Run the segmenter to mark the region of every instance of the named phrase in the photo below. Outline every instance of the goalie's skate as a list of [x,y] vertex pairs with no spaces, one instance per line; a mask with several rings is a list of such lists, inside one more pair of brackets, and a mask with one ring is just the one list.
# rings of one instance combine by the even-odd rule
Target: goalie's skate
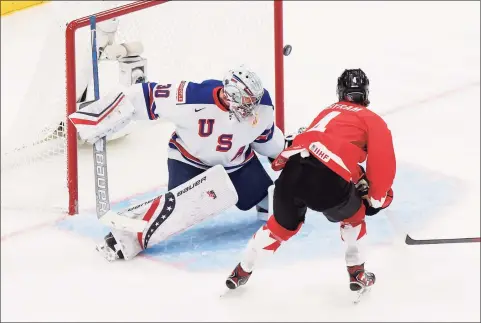
[[226,286],[230,289],[232,290],[237,288],[242,285],[246,284],[252,273],[253,272],[248,272],[244,271],[240,264],[240,262],[235,268],[231,274],[226,280]]
[[96,250],[107,260],[110,262],[114,261],[118,259],[124,259],[124,257],[121,250],[117,247],[117,243],[115,239],[112,234],[113,233],[109,233],[106,237],[105,235],[104,241],[96,246]]
[[350,278],[350,289],[356,293],[353,303],[355,304],[359,303],[363,295],[369,292],[372,286],[375,282],[375,275],[372,273],[364,270],[364,264],[356,266],[348,266],[348,271]]

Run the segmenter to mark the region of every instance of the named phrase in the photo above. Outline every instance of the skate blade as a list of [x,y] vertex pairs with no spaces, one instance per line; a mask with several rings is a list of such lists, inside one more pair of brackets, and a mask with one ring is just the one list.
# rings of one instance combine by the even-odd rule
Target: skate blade
[[240,286],[235,289],[230,289],[226,287],[224,288],[226,289],[221,292],[219,297],[223,299],[227,299],[240,296],[241,295],[245,293],[245,288],[239,288],[242,286]]
[[229,289],[225,289],[227,290],[222,291],[219,296],[219,297],[224,299],[228,298],[233,294],[235,290]]
[[370,292],[371,287],[366,287],[356,292],[355,299],[353,300],[353,304],[358,304],[364,296]]

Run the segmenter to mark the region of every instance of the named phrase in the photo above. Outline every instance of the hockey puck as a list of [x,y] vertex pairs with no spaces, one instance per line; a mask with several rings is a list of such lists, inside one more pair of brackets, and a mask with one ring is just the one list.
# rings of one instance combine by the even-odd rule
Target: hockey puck
[[292,50],[292,46],[290,45],[286,45],[285,47],[284,45],[283,52],[284,56],[286,56],[290,55],[290,54]]

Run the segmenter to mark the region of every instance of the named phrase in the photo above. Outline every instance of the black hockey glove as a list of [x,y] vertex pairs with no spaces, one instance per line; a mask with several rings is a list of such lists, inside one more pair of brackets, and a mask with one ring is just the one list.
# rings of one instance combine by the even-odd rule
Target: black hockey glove
[[366,177],[366,174],[364,169],[360,164],[359,166],[362,172],[362,174],[360,178],[356,184],[355,185],[356,188],[361,198],[365,199],[366,198],[367,198],[369,187],[369,183]]
[[370,205],[367,199],[363,199],[363,202],[366,208],[366,215],[371,216],[372,216],[378,213],[383,208],[375,208]]
[[358,192],[366,209],[366,215],[371,216],[377,214],[383,208],[375,208],[371,206],[368,200],[369,182],[366,176],[365,170],[360,164],[359,166],[362,172],[362,174],[359,180],[355,185]]

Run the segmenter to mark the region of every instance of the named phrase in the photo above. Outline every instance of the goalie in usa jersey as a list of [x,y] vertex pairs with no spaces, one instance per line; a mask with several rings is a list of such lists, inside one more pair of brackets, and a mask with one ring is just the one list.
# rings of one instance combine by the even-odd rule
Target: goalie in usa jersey
[[[305,131],[297,135],[290,146],[283,151],[272,164],[274,170],[283,170],[275,184],[273,214],[264,226],[257,231],[247,245],[244,256],[226,281],[227,288],[234,289],[246,283],[258,261],[271,255],[284,243],[298,232],[305,220],[305,215],[308,208],[318,212],[322,212],[329,221],[340,224],[341,237],[346,247],[345,255],[350,289],[357,292],[359,296],[376,282],[374,274],[364,269],[365,257],[366,215],[374,215],[391,204],[393,197],[392,187],[396,171],[396,161],[391,132],[381,117],[368,108],[369,81],[362,69],[345,70],[338,79],[337,90],[339,101],[322,110]],[[360,164],[366,161],[366,172]]]
[[[238,196],[237,208],[243,211],[256,207],[260,219],[267,220],[269,207],[268,188],[274,183],[258,159],[256,153],[267,157],[273,161],[284,148],[285,141],[283,133],[274,125],[274,109],[269,93],[265,90],[259,77],[243,65],[228,72],[222,80],[209,80],[199,83],[183,81],[176,85],[151,82],[133,85],[120,91],[114,91],[98,101],[69,116],[82,139],[93,143],[102,137],[120,130],[132,120],[149,120],[166,119],[175,124],[175,130],[168,143],[168,190],[178,187],[216,165],[223,166],[234,186]],[[105,240],[111,244],[116,242],[110,233]]]

